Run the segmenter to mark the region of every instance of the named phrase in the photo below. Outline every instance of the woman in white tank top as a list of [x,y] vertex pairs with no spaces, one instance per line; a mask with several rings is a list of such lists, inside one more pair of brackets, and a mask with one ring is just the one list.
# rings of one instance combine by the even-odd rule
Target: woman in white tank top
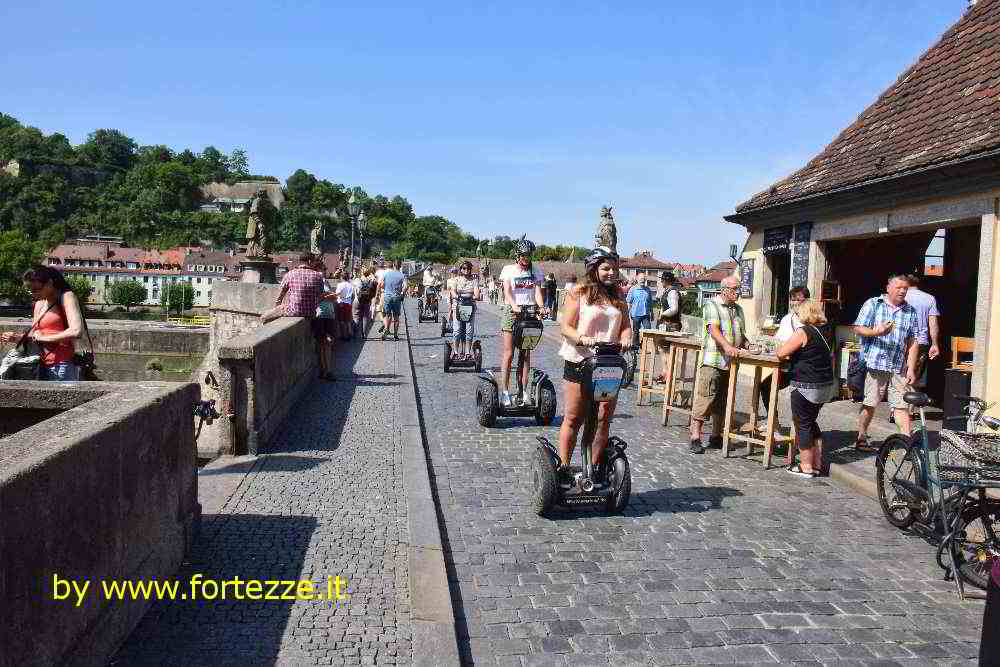
[[[624,350],[631,345],[632,333],[628,310],[618,285],[618,257],[605,248],[598,248],[586,259],[586,274],[582,283],[567,293],[561,326],[563,341],[558,354],[565,360],[563,384],[565,414],[560,431],[559,446],[562,474],[568,474],[567,470],[579,431],[587,411],[581,387],[581,362],[594,354],[590,346],[597,342],[618,342]],[[610,422],[616,408],[616,401],[600,403],[597,426],[592,452],[592,463],[599,464],[609,436]]]

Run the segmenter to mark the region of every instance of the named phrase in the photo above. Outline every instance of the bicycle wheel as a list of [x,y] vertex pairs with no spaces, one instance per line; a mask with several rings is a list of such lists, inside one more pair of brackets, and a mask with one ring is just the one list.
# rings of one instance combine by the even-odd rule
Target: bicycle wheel
[[993,556],[1000,548],[997,537],[1000,532],[1000,502],[988,500],[966,507],[961,516],[961,522],[952,538],[950,546],[958,575],[967,583],[983,590],[987,588],[993,564]]
[[894,434],[883,442],[876,459],[876,483],[879,501],[883,512],[890,524],[901,529],[909,528],[921,513],[920,504],[927,502],[911,497],[894,480],[901,480],[920,487],[924,477],[920,458],[917,449],[911,447],[909,439],[899,434]]

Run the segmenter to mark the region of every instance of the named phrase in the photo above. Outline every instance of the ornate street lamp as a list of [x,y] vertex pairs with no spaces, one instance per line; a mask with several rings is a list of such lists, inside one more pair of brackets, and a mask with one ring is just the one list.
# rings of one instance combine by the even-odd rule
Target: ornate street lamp
[[351,220],[351,245],[349,271],[353,274],[354,266],[354,233],[358,218],[361,213],[361,202],[353,189],[347,203],[348,213]]
[[358,225],[360,237],[359,249],[360,261],[363,265],[364,257],[364,234],[366,230],[368,222],[363,210],[358,216]]

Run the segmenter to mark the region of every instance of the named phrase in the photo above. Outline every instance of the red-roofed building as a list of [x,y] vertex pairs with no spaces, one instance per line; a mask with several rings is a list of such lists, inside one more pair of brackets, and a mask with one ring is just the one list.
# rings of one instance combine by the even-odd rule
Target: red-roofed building
[[[991,402],[1000,399],[1000,358],[990,337],[998,328],[993,318],[1000,310],[1000,227],[997,220],[1000,198],[1000,0],[979,0],[866,110],[803,167],[737,206],[727,220],[744,226],[750,235],[741,258],[740,274],[749,297],[741,301],[751,336],[770,331],[788,308],[788,289],[801,285],[826,302],[827,316],[837,325],[838,345],[853,335],[849,328],[865,300],[883,293],[889,274],[898,272],[924,273],[920,288],[936,296],[943,318],[942,361],[930,364],[929,393],[938,400],[943,394],[943,373],[952,335],[977,340],[970,392]],[[929,263],[941,268],[926,272]]]

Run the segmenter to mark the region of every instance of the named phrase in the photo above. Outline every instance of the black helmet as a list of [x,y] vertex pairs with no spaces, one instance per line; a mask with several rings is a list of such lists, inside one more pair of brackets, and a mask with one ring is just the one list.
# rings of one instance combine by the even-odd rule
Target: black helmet
[[534,243],[526,239],[526,235],[523,235],[519,240],[515,242],[512,253],[514,258],[522,255],[530,257],[534,253],[535,249]]
[[618,262],[619,256],[615,253],[605,246],[597,246],[585,259],[585,266],[587,270],[589,270],[603,261],[609,259]]

